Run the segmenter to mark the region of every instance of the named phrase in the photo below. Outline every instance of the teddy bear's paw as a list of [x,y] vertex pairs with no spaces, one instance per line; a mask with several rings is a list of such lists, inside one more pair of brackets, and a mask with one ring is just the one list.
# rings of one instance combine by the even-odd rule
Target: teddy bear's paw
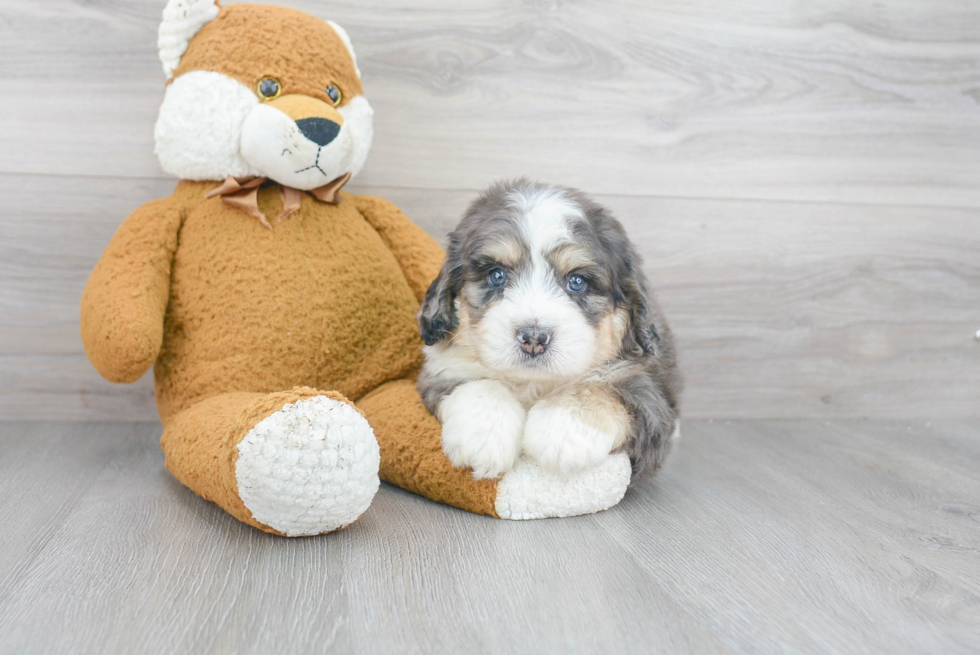
[[379,487],[378,473],[380,462],[379,446],[370,425],[351,405],[322,395],[289,403],[254,426],[239,443],[236,470],[239,496],[256,520],[288,536],[314,535],[344,527],[358,518],[370,505]]
[[562,476],[545,471],[535,461],[522,457],[513,470],[506,474],[497,484],[495,511],[500,518],[518,520],[573,516],[598,512],[614,506],[623,498],[631,478],[631,465],[627,453],[608,455],[597,467],[569,476]]

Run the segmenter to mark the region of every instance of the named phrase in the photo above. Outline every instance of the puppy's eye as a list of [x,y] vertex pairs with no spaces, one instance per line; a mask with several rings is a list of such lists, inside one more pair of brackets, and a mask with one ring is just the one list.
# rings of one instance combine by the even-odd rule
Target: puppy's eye
[[336,106],[339,104],[342,99],[342,94],[338,87],[334,85],[328,85],[326,88],[326,94],[333,104]]
[[503,287],[507,281],[506,273],[501,269],[497,268],[492,270],[488,275],[488,284],[493,287]]
[[580,275],[575,274],[575,275],[570,276],[567,282],[567,288],[570,293],[582,293],[587,288],[587,281]]
[[264,77],[257,83],[257,91],[262,98],[271,99],[278,97],[281,92],[281,87],[278,81],[271,77]]

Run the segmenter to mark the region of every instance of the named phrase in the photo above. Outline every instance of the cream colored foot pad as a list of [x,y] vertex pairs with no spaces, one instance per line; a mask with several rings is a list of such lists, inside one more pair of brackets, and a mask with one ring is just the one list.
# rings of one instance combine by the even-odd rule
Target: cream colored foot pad
[[324,396],[318,396],[288,404],[256,425],[239,444],[236,471],[239,495],[256,520],[289,536],[314,535],[344,527],[358,518],[370,505],[379,487],[380,452],[373,431],[364,418],[350,405]]
[[513,470],[508,473],[498,482],[495,509],[500,518],[517,520],[572,516],[597,512],[613,507],[623,498],[631,478],[631,466],[628,455],[624,453],[608,456],[606,461],[594,469],[566,478],[562,478],[546,472],[530,460],[521,459]]

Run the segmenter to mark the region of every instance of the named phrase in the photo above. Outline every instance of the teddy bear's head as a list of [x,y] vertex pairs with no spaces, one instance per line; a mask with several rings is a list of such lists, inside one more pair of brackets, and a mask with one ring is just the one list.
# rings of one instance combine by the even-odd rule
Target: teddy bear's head
[[293,9],[264,5],[236,4],[223,7],[213,0],[168,0],[159,32],[159,54],[169,80],[155,130],[157,155],[164,170],[185,180],[221,180],[229,176],[265,176],[287,187],[305,190],[318,188],[346,174],[355,174],[362,168],[371,145],[373,110],[363,95],[360,75],[348,35],[340,26]]

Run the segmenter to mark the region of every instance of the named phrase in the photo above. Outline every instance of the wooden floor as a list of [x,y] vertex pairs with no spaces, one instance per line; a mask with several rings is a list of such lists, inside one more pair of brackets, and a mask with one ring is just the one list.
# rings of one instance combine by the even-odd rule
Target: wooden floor
[[324,536],[291,540],[269,536],[244,526],[183,488],[164,469],[157,424],[0,422],[0,653],[582,653],[931,653],[946,655],[977,653],[980,638],[980,421],[692,421],[662,474],[632,490],[619,506],[601,514],[562,520],[506,522],[457,511],[384,484],[368,512],[346,530]]

